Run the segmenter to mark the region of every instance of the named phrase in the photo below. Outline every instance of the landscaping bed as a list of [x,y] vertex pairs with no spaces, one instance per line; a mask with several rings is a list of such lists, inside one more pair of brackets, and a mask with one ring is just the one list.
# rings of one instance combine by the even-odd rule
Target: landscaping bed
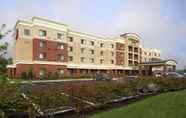
[[[186,88],[186,79],[174,79],[152,78],[140,78],[136,79],[119,82],[115,81],[100,81],[78,82],[71,82],[73,83],[68,82],[64,84],[55,83],[54,85],[50,84],[46,85],[42,85],[29,84],[23,85],[15,84],[11,84],[4,82],[0,88],[4,93],[0,93],[0,101],[1,99],[0,108],[0,116],[6,115],[12,112],[24,112],[28,113],[32,117],[45,117],[51,115],[57,116],[65,114],[68,112],[72,112],[76,115],[80,115],[86,111],[90,112],[95,109],[104,109],[111,105],[119,103],[126,101],[134,100],[135,101],[142,98],[147,95],[151,94],[155,94],[164,92],[181,90]],[[2,100],[6,97],[6,101]]]

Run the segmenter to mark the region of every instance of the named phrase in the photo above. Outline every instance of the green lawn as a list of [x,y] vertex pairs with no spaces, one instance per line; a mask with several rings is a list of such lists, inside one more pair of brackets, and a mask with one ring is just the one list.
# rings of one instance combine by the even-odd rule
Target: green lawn
[[177,92],[167,93],[152,97],[146,99],[142,101],[137,102],[128,106],[127,106],[109,111],[96,114],[90,117],[91,118],[186,118],[186,91],[181,91]]

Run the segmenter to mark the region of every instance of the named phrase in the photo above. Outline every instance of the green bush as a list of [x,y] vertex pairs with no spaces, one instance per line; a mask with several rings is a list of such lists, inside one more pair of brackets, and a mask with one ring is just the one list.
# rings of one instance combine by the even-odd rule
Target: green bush
[[21,79],[29,80],[33,80],[35,78],[32,71],[33,71],[33,68],[30,68],[26,71],[21,73]]
[[[127,80],[123,82],[111,81],[91,81],[87,82],[69,83],[61,85],[56,85],[52,86],[50,85],[43,89],[42,87],[38,87],[37,90],[30,90],[27,94],[28,97],[41,108],[42,112],[43,111],[50,108],[57,108],[63,106],[73,106],[77,109],[77,113],[84,109],[84,107],[88,104],[81,101],[84,100],[95,103],[96,104],[100,104],[100,105],[108,102],[109,101],[123,97],[130,96],[132,96],[143,93],[156,92],[160,92],[175,91],[179,90],[186,89],[186,79],[175,79],[153,78],[139,78],[137,79],[131,80]],[[4,81],[0,81],[0,116],[9,112],[18,111],[27,111],[28,109],[32,109],[31,104],[20,96],[21,92],[19,90],[19,85],[17,84],[11,84],[6,80],[2,80]],[[57,74],[52,75],[52,74],[48,76],[51,79],[55,79],[57,78]],[[156,88],[154,89],[149,88],[149,85],[152,85]],[[27,74],[23,74],[24,77]],[[65,93],[67,95],[65,95],[61,93]]]
[[0,74],[0,81],[3,80],[7,79],[6,78],[6,76],[2,74]]
[[40,106],[41,110],[43,111],[47,109],[56,108],[63,106],[65,106],[69,105],[70,101],[69,103],[69,97],[64,95],[62,95],[60,90],[55,88],[48,88],[43,91],[33,91],[29,94],[28,95],[29,98],[35,103]]
[[59,79],[59,76],[57,72],[56,73],[52,74],[54,73],[49,74],[47,79],[50,80],[54,80]]
[[17,84],[11,84],[7,81],[5,80],[0,82],[0,92],[1,90],[0,95],[0,115],[6,114],[5,115],[12,112],[16,112],[23,111],[28,112],[26,111],[30,108],[30,104],[22,97],[20,92],[18,88],[19,88],[19,85]]

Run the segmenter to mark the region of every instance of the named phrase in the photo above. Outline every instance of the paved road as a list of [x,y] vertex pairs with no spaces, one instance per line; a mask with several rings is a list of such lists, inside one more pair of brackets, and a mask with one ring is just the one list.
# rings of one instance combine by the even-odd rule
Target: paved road
[[94,79],[65,79],[61,80],[35,80],[30,82],[35,83],[51,83],[64,82],[73,82],[86,81],[91,81]]
[[41,80],[27,81],[23,81],[21,82],[22,84],[20,88],[21,91],[25,93],[29,92],[30,91],[42,91],[46,90],[50,88],[52,89],[53,88],[61,88],[66,84],[74,84],[81,83],[85,83],[93,81],[93,79],[66,79],[64,80]]

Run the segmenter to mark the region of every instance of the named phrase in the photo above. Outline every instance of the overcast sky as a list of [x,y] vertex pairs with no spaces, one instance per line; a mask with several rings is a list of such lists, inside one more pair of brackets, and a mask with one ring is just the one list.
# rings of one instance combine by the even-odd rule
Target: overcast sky
[[[177,60],[179,64],[179,68],[186,64],[186,0],[1,0],[0,3],[0,24],[6,23],[9,29],[13,28],[13,27],[18,19],[30,20],[34,16],[44,17],[49,19],[58,21],[62,23],[67,24],[71,27],[77,30],[92,33],[97,35],[110,36],[118,36],[123,33],[129,32],[133,32],[137,33],[142,37],[141,41],[144,47],[149,48],[160,48],[162,51],[162,58],[167,59],[171,58]],[[9,37],[7,37],[8,42],[13,40]]]

